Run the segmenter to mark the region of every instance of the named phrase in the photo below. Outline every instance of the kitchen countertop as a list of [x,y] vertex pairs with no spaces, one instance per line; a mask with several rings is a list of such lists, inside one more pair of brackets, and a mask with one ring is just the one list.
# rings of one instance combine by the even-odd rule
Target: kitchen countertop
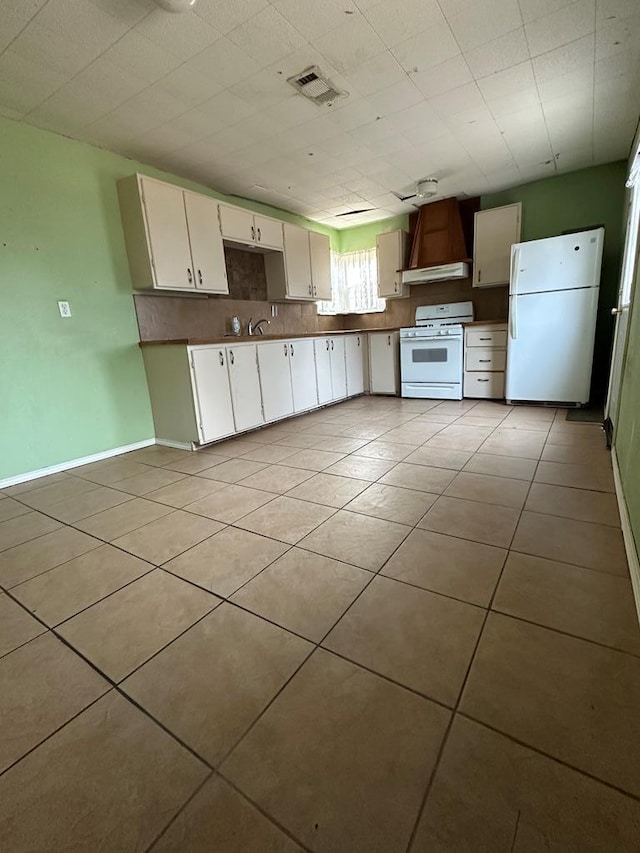
[[506,325],[509,320],[505,319],[503,320],[476,320],[467,322],[463,322],[462,325],[466,327],[469,326],[484,325],[482,326],[491,325]]
[[229,335],[207,338],[188,338],[142,341],[138,343],[140,347],[163,345],[185,345],[190,346],[216,344],[225,344],[274,341],[307,338],[327,337],[354,334],[372,333],[377,332],[386,333],[398,331],[399,327],[384,327],[382,328],[370,328],[347,330],[342,330],[330,332],[318,332],[294,334],[292,333],[286,334],[243,335],[239,336]]

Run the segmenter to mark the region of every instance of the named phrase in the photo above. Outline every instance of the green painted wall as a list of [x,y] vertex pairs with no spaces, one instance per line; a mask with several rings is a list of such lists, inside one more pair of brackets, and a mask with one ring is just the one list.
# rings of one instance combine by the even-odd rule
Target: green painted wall
[[[0,401],[0,480],[152,437],[154,432],[136,322],[116,191],[116,179],[138,171],[330,234],[333,248],[339,248],[338,232],[268,206],[224,196],[200,186],[96,148],[23,124],[0,118]],[[63,320],[56,309],[58,299],[70,300],[73,316]]]
[[376,243],[376,236],[380,233],[385,233],[401,229],[408,230],[408,216],[406,214],[339,231],[339,247],[336,251],[343,253],[375,247]]
[[623,244],[622,224],[625,192],[626,162],[619,162],[588,168],[523,185],[499,193],[482,196],[481,205],[484,209],[521,201],[523,206],[523,240],[533,240],[556,235],[566,230],[601,225],[605,226],[605,237],[592,383],[592,400],[602,400],[606,392],[614,323],[610,311],[616,305]]

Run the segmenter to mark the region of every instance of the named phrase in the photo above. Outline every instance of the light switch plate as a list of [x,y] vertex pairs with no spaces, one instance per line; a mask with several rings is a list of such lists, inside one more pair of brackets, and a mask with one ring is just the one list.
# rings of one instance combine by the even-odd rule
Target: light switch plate
[[58,306],[59,312],[61,317],[67,318],[72,316],[70,305],[68,301],[58,301]]

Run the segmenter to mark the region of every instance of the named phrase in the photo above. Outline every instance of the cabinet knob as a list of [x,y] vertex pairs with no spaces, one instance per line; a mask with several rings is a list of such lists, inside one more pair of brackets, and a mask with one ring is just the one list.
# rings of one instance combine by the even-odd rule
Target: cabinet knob
[[202,273],[200,269],[198,269],[198,280],[200,285],[204,284],[203,283],[203,278]]
[[235,363],[234,352],[231,350],[229,354],[230,358],[230,361],[232,365]]
[[330,345],[329,339],[327,339],[326,342],[326,350],[329,351]]
[[252,240],[255,240],[255,228],[252,224],[251,229],[251,234]]
[[335,340],[331,339],[331,349],[333,352],[334,348],[334,341]]
[[261,240],[261,230],[258,226],[257,233],[257,237],[259,243]]
[[391,343],[391,335],[388,335],[388,344],[390,347]]
[[284,345],[284,353],[285,357],[287,356],[288,352],[288,347],[286,343]]
[[222,351],[220,351],[219,354],[219,361],[221,366],[225,365],[224,364],[224,356]]
[[309,294],[312,295],[312,284],[309,284]]
[[193,283],[193,279],[192,272],[190,268],[187,268],[187,271],[188,281],[190,284]]
[[293,358],[294,352],[294,347],[293,343],[291,344],[290,345],[290,354]]

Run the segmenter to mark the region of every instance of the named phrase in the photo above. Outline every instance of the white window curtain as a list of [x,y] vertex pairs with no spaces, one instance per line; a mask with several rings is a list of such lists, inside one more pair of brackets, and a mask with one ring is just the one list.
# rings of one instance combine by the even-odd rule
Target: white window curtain
[[386,301],[377,297],[377,260],[375,248],[341,254],[331,252],[331,274],[332,296],[331,301],[318,302],[318,314],[345,314],[379,312],[385,311]]

